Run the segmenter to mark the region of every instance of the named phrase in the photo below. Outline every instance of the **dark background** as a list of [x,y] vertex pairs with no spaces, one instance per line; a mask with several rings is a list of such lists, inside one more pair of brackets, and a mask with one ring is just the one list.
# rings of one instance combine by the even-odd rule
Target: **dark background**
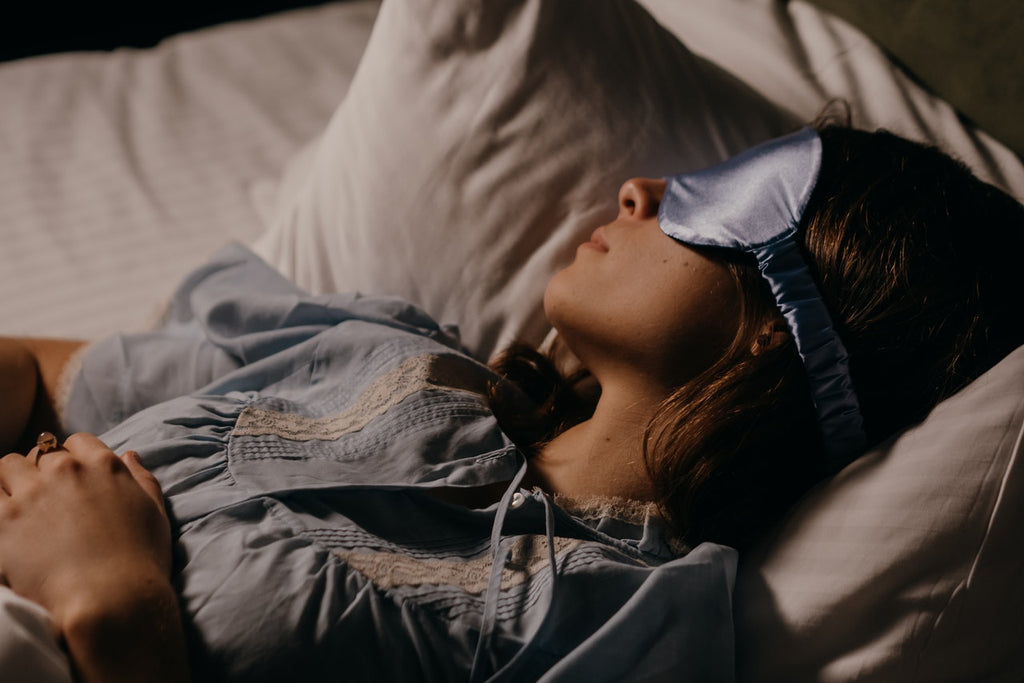
[[182,0],[171,2],[139,0],[130,3],[116,0],[32,0],[20,2],[6,0],[0,10],[0,61],[45,53],[79,50],[108,50],[123,46],[148,47],[173,34],[231,20],[250,18],[296,7],[320,4],[325,0]]

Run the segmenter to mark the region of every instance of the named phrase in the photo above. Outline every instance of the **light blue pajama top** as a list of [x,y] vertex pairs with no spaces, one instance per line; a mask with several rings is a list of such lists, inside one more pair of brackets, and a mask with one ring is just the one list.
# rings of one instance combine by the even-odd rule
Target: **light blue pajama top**
[[[499,378],[460,350],[456,338],[415,307],[393,298],[348,295],[310,296],[292,285],[243,247],[232,245],[189,277],[176,293],[164,325],[157,332],[115,336],[91,346],[72,382],[63,417],[68,430],[98,432],[113,450],[135,449],[163,486],[176,537],[174,583],[180,595],[196,681],[422,680],[733,681],[732,587],[736,553],[707,543],[680,557],[651,506],[620,500],[568,501],[517,486],[525,468],[522,455],[499,428],[483,394]],[[507,482],[503,502],[474,510],[424,493],[434,487],[473,487]]]

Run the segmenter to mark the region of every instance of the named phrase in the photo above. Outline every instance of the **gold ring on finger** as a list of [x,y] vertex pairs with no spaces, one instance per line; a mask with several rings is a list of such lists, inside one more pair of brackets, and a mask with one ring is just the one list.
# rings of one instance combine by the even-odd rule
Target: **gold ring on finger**
[[39,457],[44,454],[56,449],[58,446],[58,441],[56,436],[48,431],[44,431],[38,436],[36,444],[35,464],[38,465]]

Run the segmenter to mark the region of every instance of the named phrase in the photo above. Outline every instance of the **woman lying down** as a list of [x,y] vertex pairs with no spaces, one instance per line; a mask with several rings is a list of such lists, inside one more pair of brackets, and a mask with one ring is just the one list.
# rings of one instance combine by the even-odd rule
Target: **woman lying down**
[[[633,179],[619,193],[619,215],[577,250],[574,262],[549,281],[545,313],[601,391],[585,392],[581,376],[561,377],[551,362],[517,346],[486,367],[422,312],[392,297],[306,296],[243,248],[226,248],[180,287],[165,326],[158,333],[118,336],[91,346],[73,371],[61,419],[72,436],[40,442],[0,460],[0,571],[11,590],[49,609],[79,680],[730,680],[734,674],[730,591],[737,554],[769,530],[809,486],[921,417],[1024,341],[1016,261],[1024,253],[1024,207],[934,150],[885,134],[828,127],[798,131],[706,171],[661,180]],[[5,347],[3,429],[9,449],[21,433],[37,443],[37,418],[75,345],[8,340]]]

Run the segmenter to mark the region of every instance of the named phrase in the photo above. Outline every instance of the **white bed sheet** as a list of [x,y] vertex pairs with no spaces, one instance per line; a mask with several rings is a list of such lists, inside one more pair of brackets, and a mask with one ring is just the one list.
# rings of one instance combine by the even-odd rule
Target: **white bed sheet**
[[232,239],[251,240],[263,229],[254,192],[262,179],[273,178],[296,148],[321,130],[343,96],[363,50],[379,4],[377,0],[358,0],[291,11],[176,36],[149,50],[124,49],[108,53],[67,53],[0,63],[0,334],[93,338],[115,329],[131,329],[144,325],[177,280],[221,244]]

